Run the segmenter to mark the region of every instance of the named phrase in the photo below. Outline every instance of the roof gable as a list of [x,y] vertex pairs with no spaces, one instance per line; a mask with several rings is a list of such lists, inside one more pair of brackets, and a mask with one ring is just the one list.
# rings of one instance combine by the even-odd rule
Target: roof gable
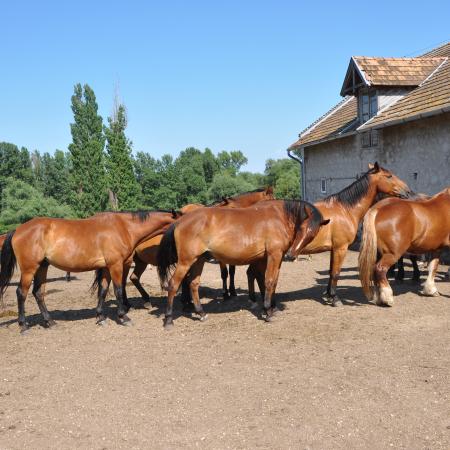
[[390,58],[353,56],[351,59],[341,91],[341,95],[355,94],[356,88],[364,86],[387,86],[391,87],[406,86],[412,87],[419,86],[446,58],[438,57]]

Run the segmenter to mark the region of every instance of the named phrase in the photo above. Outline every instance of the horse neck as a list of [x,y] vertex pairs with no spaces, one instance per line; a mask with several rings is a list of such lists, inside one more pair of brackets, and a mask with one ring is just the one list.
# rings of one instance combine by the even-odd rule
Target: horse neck
[[374,203],[378,192],[376,186],[373,182],[370,182],[366,193],[356,204],[351,206],[347,206],[346,208],[350,215],[357,219],[358,224],[369,209]]

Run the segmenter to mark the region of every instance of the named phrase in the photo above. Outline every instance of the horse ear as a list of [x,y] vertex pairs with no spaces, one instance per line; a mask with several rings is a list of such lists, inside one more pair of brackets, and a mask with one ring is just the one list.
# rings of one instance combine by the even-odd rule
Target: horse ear
[[180,211],[175,211],[173,208],[171,212],[172,214],[172,218],[176,219],[182,216],[184,214]]
[[267,186],[266,190],[266,194],[268,195],[272,195],[273,193],[273,186]]
[[320,226],[322,226],[327,225],[330,221],[330,219],[324,219],[326,220],[322,220],[320,224]]
[[380,169],[378,162],[376,162],[373,164],[370,163],[368,164],[369,170],[373,170],[374,172],[375,173],[379,171]]

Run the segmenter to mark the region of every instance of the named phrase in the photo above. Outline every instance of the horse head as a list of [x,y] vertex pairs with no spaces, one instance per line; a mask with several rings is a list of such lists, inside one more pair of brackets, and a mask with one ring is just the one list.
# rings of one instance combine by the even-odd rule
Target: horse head
[[382,167],[376,162],[373,164],[369,164],[369,170],[367,173],[372,180],[376,183],[377,191],[379,193],[385,194],[389,196],[393,196],[403,198],[409,198],[413,193],[407,184],[390,171]]

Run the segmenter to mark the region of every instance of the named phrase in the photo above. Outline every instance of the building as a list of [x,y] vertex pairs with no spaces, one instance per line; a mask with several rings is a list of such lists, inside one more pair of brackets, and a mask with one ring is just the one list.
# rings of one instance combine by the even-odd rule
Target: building
[[391,170],[406,182],[413,191],[434,194],[450,184],[450,42],[421,56],[411,58],[351,57],[341,91],[342,101],[300,133],[299,138],[289,149],[303,158],[304,181],[303,186],[305,199],[315,201],[342,189],[367,170],[367,163],[377,161],[383,166]]

